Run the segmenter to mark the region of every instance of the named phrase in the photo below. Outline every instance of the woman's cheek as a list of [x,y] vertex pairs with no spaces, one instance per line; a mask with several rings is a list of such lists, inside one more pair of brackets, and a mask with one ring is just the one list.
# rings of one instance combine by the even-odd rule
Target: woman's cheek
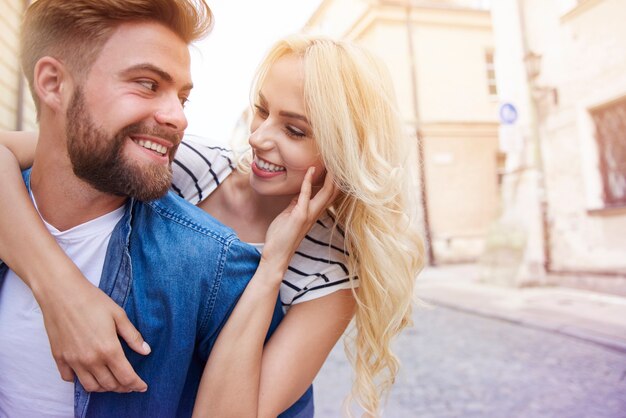
[[324,167],[322,165],[316,164],[315,167],[316,168],[315,173],[313,177],[312,184],[315,186],[322,186],[324,182],[326,175],[326,171]]

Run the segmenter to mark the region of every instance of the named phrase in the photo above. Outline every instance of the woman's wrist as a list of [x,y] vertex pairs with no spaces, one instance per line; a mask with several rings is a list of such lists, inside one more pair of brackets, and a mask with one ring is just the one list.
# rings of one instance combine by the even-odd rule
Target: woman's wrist
[[79,281],[87,282],[80,271],[72,262],[72,261],[64,256],[56,259],[47,256],[47,260],[38,258],[38,261],[31,265],[25,273],[24,281],[30,288],[35,298],[41,306],[45,301],[58,295],[66,295],[74,289],[78,289],[81,284]]
[[267,259],[262,256],[255,274],[255,279],[261,284],[267,287],[269,291],[278,291],[288,265],[270,260]]

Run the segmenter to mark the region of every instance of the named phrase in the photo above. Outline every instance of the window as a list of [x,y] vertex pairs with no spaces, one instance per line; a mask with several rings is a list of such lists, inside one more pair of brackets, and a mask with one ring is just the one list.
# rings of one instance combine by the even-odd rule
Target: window
[[485,54],[487,81],[488,91],[489,95],[493,97],[497,96],[497,87],[495,74],[494,55],[493,51],[487,51]]
[[595,138],[597,143],[602,192],[602,197],[606,207],[626,206],[626,96],[617,100],[590,110],[590,114],[595,126]]

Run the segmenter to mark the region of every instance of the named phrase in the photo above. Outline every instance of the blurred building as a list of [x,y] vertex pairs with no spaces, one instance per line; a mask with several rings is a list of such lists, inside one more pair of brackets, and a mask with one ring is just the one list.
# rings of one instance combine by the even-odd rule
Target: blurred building
[[500,100],[516,109],[519,118],[500,129],[501,145],[507,156],[503,185],[505,201],[502,229],[513,228],[524,232],[519,240],[523,249],[517,281],[572,285],[626,294],[626,41],[626,2],[619,0],[499,0],[494,2],[492,11],[496,45],[495,62]]
[[19,31],[22,13],[30,2],[26,0],[0,0],[0,20],[2,28],[0,32],[0,129],[12,130],[35,129],[36,125],[34,105],[26,82],[23,77],[17,57],[19,56]]
[[306,25],[305,31],[350,39],[359,42],[385,60],[392,74],[401,110],[411,135],[421,137],[423,157],[425,228],[430,238],[435,262],[439,263],[475,260],[483,252],[485,236],[499,209],[497,95],[493,61],[493,40],[488,2],[482,1],[443,0],[437,1],[397,0],[323,0]]

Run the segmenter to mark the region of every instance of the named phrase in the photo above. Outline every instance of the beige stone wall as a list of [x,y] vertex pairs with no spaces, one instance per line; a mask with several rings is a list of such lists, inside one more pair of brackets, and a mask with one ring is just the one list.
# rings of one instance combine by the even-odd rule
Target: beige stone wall
[[494,121],[496,111],[496,98],[489,96],[487,85],[485,55],[487,51],[493,49],[493,45],[489,14],[484,12],[456,12],[459,22],[442,22],[440,15],[449,11],[436,10],[431,12],[432,17],[420,12],[420,19],[430,18],[431,23],[420,25],[416,23],[414,33],[414,40],[417,60],[419,64],[417,77],[420,97],[420,117],[424,122],[437,121]]
[[318,8],[310,18],[307,24],[308,28],[313,28],[314,31],[335,37],[345,37],[348,30],[354,27],[356,23],[369,9],[368,1],[360,0],[323,0]]
[[[20,92],[20,81],[22,74],[20,69],[18,55],[19,45],[19,29],[24,2],[20,0],[0,0],[0,25],[2,29],[0,33],[0,129],[16,130],[18,123],[18,96]],[[28,88],[25,81],[22,85],[25,102],[22,125],[22,129],[35,129],[35,119],[34,108]]]
[[499,205],[497,175],[498,142],[495,123],[455,124],[424,125],[424,132],[426,181],[431,230],[435,253],[439,262],[454,262],[476,260],[483,252],[486,232],[498,214]]
[[437,262],[456,262],[476,259],[482,252],[487,228],[496,217],[498,212],[496,98],[489,96],[485,59],[485,53],[493,48],[490,17],[487,11],[454,6],[478,2],[438,1],[423,2],[415,1],[413,10],[407,16],[406,1],[325,0],[309,22],[308,30],[356,40],[369,48],[386,62],[392,74],[400,107],[410,131],[415,132],[415,115],[407,18],[410,20],[415,64],[418,100],[418,116],[424,137],[426,189],[433,245]]
[[[493,48],[490,14],[484,10],[457,8],[442,6],[458,4],[477,4],[481,2],[444,1],[434,2],[413,1],[417,4],[426,3],[431,5],[441,3],[441,7],[415,7],[410,15],[412,36],[414,45],[419,99],[420,119],[423,123],[454,121],[495,121],[497,98],[488,95],[485,65],[485,53]],[[412,98],[406,9],[402,1],[324,0],[307,24],[307,31],[356,40],[365,45],[384,60],[392,71],[399,103],[407,121],[411,121],[414,115]]]
[[589,110],[618,98],[626,96],[626,36],[626,3],[620,0],[589,0],[565,13],[563,9],[552,9],[551,19],[547,19],[545,3],[534,0],[527,3],[527,19],[533,32],[530,47],[542,54],[542,71],[537,83],[541,87],[555,88],[559,95],[556,103],[549,90],[539,91],[541,119],[540,131],[543,148],[551,224],[550,229],[553,268],[557,270],[569,270],[626,272],[626,208],[606,209],[602,203],[596,144],[593,124],[589,115]]

